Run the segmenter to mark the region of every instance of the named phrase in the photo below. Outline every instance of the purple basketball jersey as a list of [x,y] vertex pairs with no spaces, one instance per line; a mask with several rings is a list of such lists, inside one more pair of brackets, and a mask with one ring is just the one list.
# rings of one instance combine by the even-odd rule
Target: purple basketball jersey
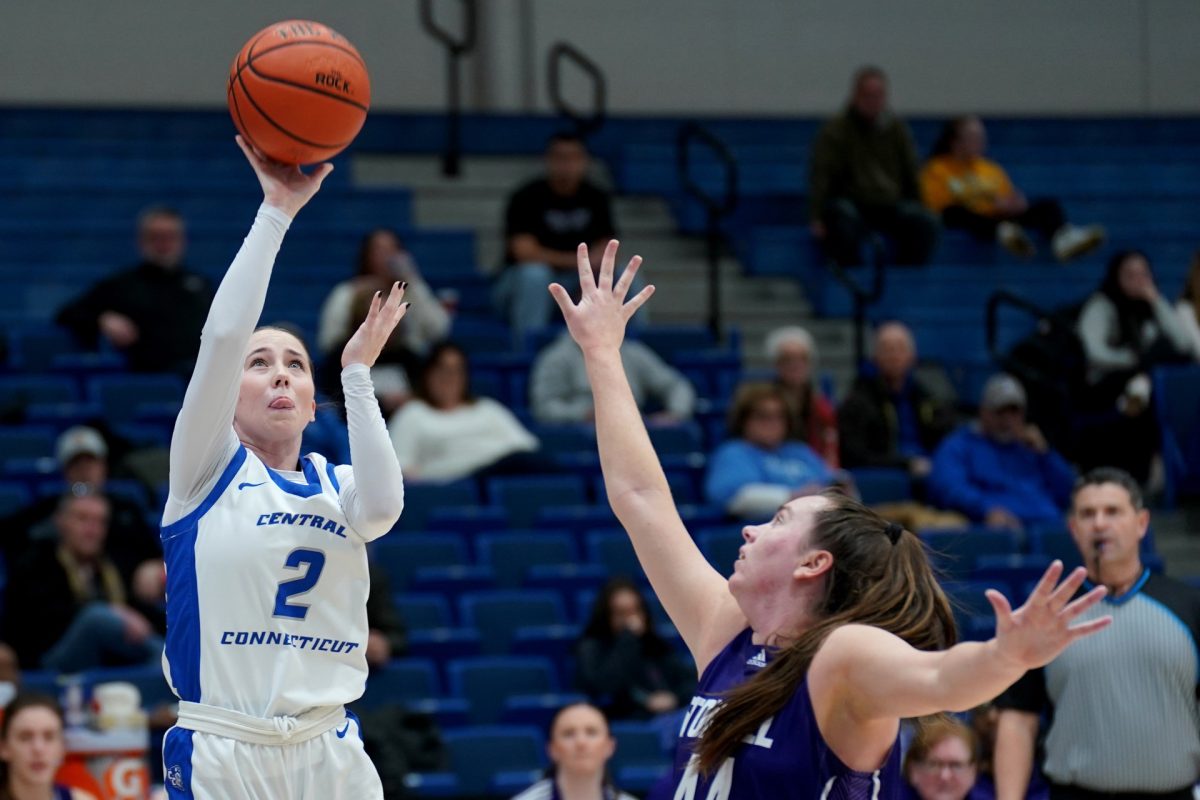
[[748,628],[733,639],[707,667],[684,718],[677,747],[670,793],[655,792],[659,800],[775,800],[779,798],[802,798],[816,800],[894,800],[899,797],[902,785],[898,740],[883,766],[874,772],[855,772],[844,765],[825,743],[818,729],[806,679],[779,713],[763,721],[757,730],[713,775],[701,779],[691,762],[697,738],[720,702],[720,696],[749,679],[769,662],[771,650],[751,643],[752,631]]

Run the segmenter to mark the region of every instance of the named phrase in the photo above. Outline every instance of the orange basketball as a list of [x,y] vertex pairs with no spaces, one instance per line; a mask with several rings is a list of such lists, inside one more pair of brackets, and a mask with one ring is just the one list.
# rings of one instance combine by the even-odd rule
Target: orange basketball
[[275,161],[288,164],[305,164],[327,160],[348,146],[364,124],[370,101],[370,85],[366,66],[354,45],[326,25],[310,21],[290,20],[271,25],[254,35],[239,52],[231,68],[228,86],[228,106],[237,129],[248,142]]

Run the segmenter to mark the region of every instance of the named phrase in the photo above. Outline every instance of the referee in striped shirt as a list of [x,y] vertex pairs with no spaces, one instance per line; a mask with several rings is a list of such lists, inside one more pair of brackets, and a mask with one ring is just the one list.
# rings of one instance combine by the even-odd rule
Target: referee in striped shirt
[[1109,614],[1114,621],[1107,631],[1078,642],[1044,668],[1029,672],[996,702],[1001,707],[994,758],[997,800],[1022,800],[1029,786],[1041,715],[1046,714],[1043,773],[1050,784],[1051,800],[1169,798],[1192,799],[1192,787],[1200,778],[1200,708],[1197,703],[1200,674],[1200,590],[1145,570],[1138,554],[1150,520],[1137,483],[1124,471],[1104,467],[1081,477],[1073,492],[1069,524],[1092,583],[1108,586],[1109,596],[1079,619]]

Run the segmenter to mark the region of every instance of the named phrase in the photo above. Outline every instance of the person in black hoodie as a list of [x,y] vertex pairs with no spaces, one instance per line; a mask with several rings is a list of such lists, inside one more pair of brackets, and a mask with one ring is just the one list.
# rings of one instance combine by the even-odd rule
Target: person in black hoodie
[[693,676],[654,628],[644,597],[633,582],[625,578],[614,578],[605,585],[594,603],[590,618],[576,647],[578,688],[598,703],[612,719],[644,719],[675,710],[687,701],[695,684]]
[[83,347],[95,348],[102,336],[126,357],[129,368],[137,372],[169,372],[190,373],[199,346],[200,334],[213,295],[207,279],[182,268],[187,243],[184,222],[178,211],[162,206],[154,206],[142,212],[138,220],[138,244],[142,259],[138,265],[100,281],[59,311],[55,322],[70,331]]
[[838,412],[842,466],[846,468],[869,467],[893,467],[905,469],[917,480],[927,476],[931,466],[930,455],[940,441],[955,425],[953,409],[930,392],[913,373],[916,351],[911,331],[900,322],[887,322],[877,329],[873,349],[873,365],[859,377]]

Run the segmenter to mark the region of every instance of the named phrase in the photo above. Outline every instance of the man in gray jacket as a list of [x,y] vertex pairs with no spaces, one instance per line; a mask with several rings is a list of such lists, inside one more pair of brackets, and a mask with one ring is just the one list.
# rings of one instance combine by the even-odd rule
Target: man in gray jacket
[[[531,410],[535,419],[542,423],[580,423],[594,421],[594,412],[591,391],[581,350],[565,332],[540,351],[533,364],[530,388]],[[658,423],[680,422],[691,418],[695,403],[695,391],[684,376],[665,362],[646,345],[626,338],[620,350],[627,376],[637,404],[644,412],[649,408],[661,409],[651,416]]]

